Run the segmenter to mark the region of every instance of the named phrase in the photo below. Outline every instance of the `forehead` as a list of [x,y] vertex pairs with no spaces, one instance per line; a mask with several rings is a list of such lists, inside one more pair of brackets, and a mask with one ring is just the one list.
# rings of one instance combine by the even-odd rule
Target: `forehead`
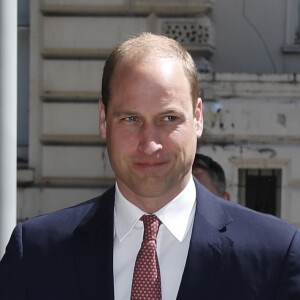
[[189,83],[184,71],[182,63],[178,59],[171,57],[154,57],[151,55],[135,60],[131,59],[121,60],[116,66],[112,78],[111,82],[112,88],[112,92],[119,87],[125,85],[124,82],[132,80],[139,80],[139,84],[141,80],[154,82],[159,83],[163,86],[164,85],[173,85],[175,86],[178,82],[179,78],[182,82],[183,87],[187,85],[189,86]]
[[138,54],[137,56],[131,55],[130,56],[121,58],[116,64],[114,73],[113,75],[124,68],[126,68],[129,70],[134,70],[138,68],[139,68],[139,66],[149,65],[149,66],[157,64],[162,65],[167,64],[174,63],[179,66],[183,71],[183,65],[181,61],[181,60],[176,57],[172,56],[168,56],[159,54],[151,53],[150,53],[142,55]]
[[183,80],[187,81],[182,65],[178,59],[172,58],[156,57],[148,56],[142,59],[134,60],[123,60],[118,63],[115,68],[112,80],[112,84],[116,83],[119,85],[113,87],[116,88],[125,81],[132,79],[139,79],[157,81],[162,80],[162,84],[167,80],[174,82],[176,81],[176,77],[182,77]]
[[149,110],[149,111],[154,109],[153,105],[157,109],[162,106],[182,106],[189,112],[192,108],[192,102],[190,92],[190,86],[185,74],[182,66],[178,60],[173,58],[160,58],[158,59],[145,59],[137,63],[130,61],[120,63],[116,68],[114,76],[111,85],[111,103],[116,109],[116,105],[132,109],[141,105],[145,110],[147,105]]

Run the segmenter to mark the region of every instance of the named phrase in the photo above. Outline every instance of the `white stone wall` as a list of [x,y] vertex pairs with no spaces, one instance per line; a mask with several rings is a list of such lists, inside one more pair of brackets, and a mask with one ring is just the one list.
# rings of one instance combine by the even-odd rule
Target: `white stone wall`
[[[300,226],[300,161],[299,157],[300,135],[300,120],[299,116],[300,106],[299,90],[300,86],[299,76],[290,75],[217,74],[213,75],[202,75],[199,79],[203,95],[207,95],[207,100],[204,99],[204,133],[199,142],[199,147],[198,151],[211,156],[224,167],[229,190],[233,201],[240,203],[238,195],[238,172],[239,168],[260,169],[282,169],[281,205],[279,216]],[[217,103],[222,107],[217,114],[210,109]]]
[[[300,79],[298,74],[254,74],[252,70],[269,70],[269,60],[265,62],[260,42],[245,31],[243,38],[248,41],[241,46],[236,40],[235,31],[230,32],[230,28],[241,30],[246,27],[241,17],[241,5],[235,5],[236,1],[211,0],[193,1],[163,0],[157,1],[131,0],[45,0],[30,2],[30,53],[29,156],[28,169],[18,171],[18,218],[21,220],[78,203],[101,193],[114,182],[114,175],[109,163],[104,141],[99,138],[97,101],[100,96],[100,85],[103,65],[109,51],[122,41],[143,31],[162,33],[176,27],[173,36],[184,42],[197,62],[201,62],[201,69],[231,70],[248,70],[249,74],[225,73],[219,72],[199,75],[200,88],[205,106],[204,115],[204,133],[199,143],[199,151],[211,156],[224,167],[230,192],[234,201],[238,202],[238,168],[280,168],[282,172],[281,207],[280,216],[300,226],[300,170],[299,166],[300,122],[298,115],[300,107]],[[200,26],[208,34],[207,39],[187,39],[187,34],[193,26]],[[283,57],[276,48],[271,49],[277,53],[274,57],[277,65],[283,65]],[[217,102],[222,108],[218,114],[210,110]],[[267,40],[274,41],[274,33],[267,30],[263,34],[270,34]],[[279,12],[280,4],[277,0],[271,11]],[[282,11],[277,26],[281,24],[286,12]],[[254,47],[257,51],[257,57],[250,51]],[[264,1],[264,8],[268,7],[268,1]],[[255,0],[250,7],[252,14],[254,5]]]

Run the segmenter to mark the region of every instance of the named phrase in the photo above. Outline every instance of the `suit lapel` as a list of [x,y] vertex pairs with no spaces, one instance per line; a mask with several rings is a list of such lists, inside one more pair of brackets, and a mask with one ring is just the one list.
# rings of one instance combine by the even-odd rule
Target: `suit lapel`
[[112,188],[96,200],[75,231],[72,240],[75,269],[78,280],[78,286],[76,287],[79,291],[78,299],[114,299],[113,276],[113,245],[114,211],[114,202],[115,190]]
[[[217,200],[200,185],[196,181],[197,197],[197,203],[193,228],[187,260],[177,298],[177,300],[196,299],[199,297],[199,290],[203,299],[211,299],[219,285],[222,275],[226,270],[232,249],[233,245],[232,241],[222,234],[226,227],[232,220],[230,216],[225,212]],[[78,283],[76,287],[78,294],[77,299],[103,299],[114,300],[113,273],[113,241],[114,219],[114,203],[115,189],[112,188],[104,194],[92,202],[90,207],[74,232],[71,243],[75,274]]]
[[197,195],[197,203],[193,228],[187,260],[181,283],[178,294],[177,300],[192,299],[198,299],[200,294],[202,299],[212,299],[218,287],[221,283],[221,279],[228,265],[227,261],[229,260],[232,252],[233,242],[221,233],[226,231],[226,226],[232,222],[232,218],[224,211],[218,200],[211,194],[206,191],[203,187],[196,183]]

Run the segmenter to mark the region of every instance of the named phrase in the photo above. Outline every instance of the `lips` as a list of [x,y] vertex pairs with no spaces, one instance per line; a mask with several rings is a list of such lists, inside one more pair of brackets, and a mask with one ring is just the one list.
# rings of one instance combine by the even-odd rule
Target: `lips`
[[152,162],[146,161],[137,161],[139,162],[134,162],[134,164],[137,168],[141,169],[150,170],[152,169],[157,170],[166,166],[167,165],[167,161],[154,161],[156,162],[150,161]]
[[147,166],[151,167],[154,166],[152,167],[164,165],[168,162],[136,162],[133,164],[140,166]]

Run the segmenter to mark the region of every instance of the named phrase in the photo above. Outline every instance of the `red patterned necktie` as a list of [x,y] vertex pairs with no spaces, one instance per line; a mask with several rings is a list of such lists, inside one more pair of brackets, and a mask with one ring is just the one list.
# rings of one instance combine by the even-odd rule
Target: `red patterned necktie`
[[155,215],[144,215],[141,219],[144,223],[144,233],[142,245],[137,257],[134,270],[131,294],[131,300],[161,300],[161,282],[159,265],[156,250],[156,238],[161,222]]

